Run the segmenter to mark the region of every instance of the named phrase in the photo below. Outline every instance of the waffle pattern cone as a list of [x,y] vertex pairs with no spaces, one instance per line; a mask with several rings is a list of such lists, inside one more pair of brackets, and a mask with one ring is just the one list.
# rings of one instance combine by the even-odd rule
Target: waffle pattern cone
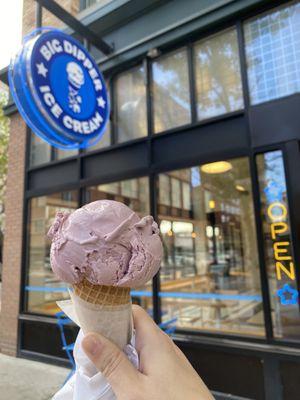
[[106,306],[115,306],[127,304],[131,302],[130,295],[130,288],[125,287],[121,287],[100,285],[92,285],[88,280],[84,280],[78,284],[74,285],[74,291],[76,295],[87,302],[92,304],[96,304]]

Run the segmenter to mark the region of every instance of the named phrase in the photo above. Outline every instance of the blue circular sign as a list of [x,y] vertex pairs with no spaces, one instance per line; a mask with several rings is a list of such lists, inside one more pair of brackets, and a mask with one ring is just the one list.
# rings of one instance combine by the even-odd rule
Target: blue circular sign
[[63,149],[82,148],[94,145],[103,135],[109,116],[109,103],[104,80],[94,60],[82,45],[72,37],[56,29],[48,28],[41,28],[26,37],[22,48],[11,63],[9,71],[9,81],[12,95],[19,110],[26,122],[34,132],[52,145]]

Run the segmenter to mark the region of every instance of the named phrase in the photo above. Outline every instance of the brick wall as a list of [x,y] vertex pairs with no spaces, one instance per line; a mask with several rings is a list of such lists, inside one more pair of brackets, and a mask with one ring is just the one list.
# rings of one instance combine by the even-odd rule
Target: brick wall
[[[23,35],[27,34],[35,28],[36,24],[36,2],[33,0],[24,0],[23,3]],[[62,8],[74,15],[76,15],[79,10],[79,6],[80,0],[56,0]],[[58,19],[46,10],[44,8],[42,13],[43,19],[43,26],[63,27],[61,26],[65,25]]]
[[[5,226],[2,280],[1,306],[0,321],[0,351],[6,354],[15,355],[17,351],[18,319],[20,299],[19,296],[20,291],[22,258],[23,209],[25,166],[26,130],[26,125],[17,112],[11,116],[9,149],[8,160],[8,170],[7,185],[5,207]],[[23,9],[23,35],[31,31],[35,26],[36,1],[32,0],[24,0]],[[76,14],[79,6],[79,0],[59,0],[59,4],[71,13]],[[45,10],[43,10],[43,26],[62,26],[62,23]]]
[[23,202],[24,190],[24,174],[26,131],[26,126],[18,113],[11,118],[10,129],[10,139],[8,153],[8,161],[9,159],[7,182],[5,209],[6,219],[4,241],[3,268],[2,273],[2,293],[0,330],[1,338],[1,352],[12,355],[16,354],[17,334],[17,328],[19,308],[20,271],[21,265],[22,243]]

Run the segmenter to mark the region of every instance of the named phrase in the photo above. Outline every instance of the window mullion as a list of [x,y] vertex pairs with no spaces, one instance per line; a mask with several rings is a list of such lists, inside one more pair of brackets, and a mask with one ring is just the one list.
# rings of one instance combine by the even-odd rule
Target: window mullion
[[195,74],[194,67],[194,50],[193,45],[194,44],[190,43],[187,48],[188,54],[188,59],[189,79],[190,98],[191,114],[191,120],[192,124],[196,123],[197,119],[197,111],[196,90]]

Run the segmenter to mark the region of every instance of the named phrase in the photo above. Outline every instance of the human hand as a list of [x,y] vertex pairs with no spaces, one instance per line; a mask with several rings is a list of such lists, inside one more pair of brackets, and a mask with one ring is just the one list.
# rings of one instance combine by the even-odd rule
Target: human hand
[[101,335],[94,333],[88,333],[82,341],[83,348],[87,355],[110,384],[118,400],[213,400],[213,397],[201,379],[182,352],[164,332],[160,330],[153,321],[141,307],[133,306],[134,325],[136,332],[136,348],[139,354],[140,368],[138,372],[124,354],[116,345]]

